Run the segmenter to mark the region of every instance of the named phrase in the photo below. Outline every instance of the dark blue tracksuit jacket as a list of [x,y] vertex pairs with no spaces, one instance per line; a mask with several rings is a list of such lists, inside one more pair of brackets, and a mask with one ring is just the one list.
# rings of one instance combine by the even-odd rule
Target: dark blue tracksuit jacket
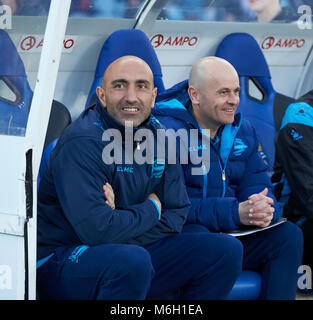
[[[210,148],[210,167],[207,173],[202,175],[192,175],[191,170],[195,165],[190,162],[183,165],[186,186],[191,203],[191,208],[186,223],[200,223],[212,231],[223,231],[236,229],[240,224],[238,209],[239,202],[247,200],[250,195],[261,192],[266,186],[269,191],[268,196],[274,199],[275,207],[273,222],[277,219],[277,207],[266,165],[259,154],[258,147],[259,146],[254,129],[248,120],[243,120],[241,114],[237,114],[233,124],[223,126],[218,130],[217,137],[213,140],[207,140],[209,145],[202,145],[201,134],[202,130],[194,118],[189,108],[184,106],[180,101],[187,105],[191,105],[186,95],[187,82],[182,82],[166,93],[164,100],[157,103],[153,111],[158,120],[168,128],[176,130],[183,128],[187,130],[198,129],[199,134],[198,149],[190,145],[190,138],[188,142],[189,158],[192,152],[200,152],[204,149]],[[176,96],[179,100],[171,99]]]
[[[114,120],[98,102],[96,106],[90,108],[83,112],[79,118],[67,128],[51,155],[39,187],[38,198],[38,260],[51,254],[55,248],[63,246],[87,245],[92,246],[109,243],[128,243],[142,245],[148,244],[174,233],[180,232],[184,223],[189,210],[190,204],[183,181],[182,170],[180,164],[168,164],[165,158],[158,159],[155,151],[153,164],[104,164],[102,156],[111,141],[102,141],[103,132],[109,128],[117,129],[121,133],[123,155],[125,150],[125,128]],[[114,189],[116,210],[112,210],[106,203],[102,187],[107,181]],[[154,117],[150,117],[142,126],[134,129],[134,131],[143,128],[150,129],[154,134],[161,125]],[[147,199],[148,195],[153,192],[157,194],[162,204],[162,214],[160,220],[158,210],[154,202]],[[132,147],[135,152],[138,143],[133,143]]]

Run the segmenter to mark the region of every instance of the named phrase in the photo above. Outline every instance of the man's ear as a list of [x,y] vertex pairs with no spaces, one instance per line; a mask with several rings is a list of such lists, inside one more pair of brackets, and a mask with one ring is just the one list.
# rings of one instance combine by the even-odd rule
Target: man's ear
[[157,90],[156,86],[153,90],[152,98],[153,100],[152,99],[152,104],[151,108],[154,108],[155,104],[155,100],[157,95]]
[[103,107],[106,107],[106,102],[104,90],[102,87],[98,86],[97,88],[96,86],[96,94]]
[[199,93],[198,88],[197,90],[194,86],[190,85],[188,88],[188,92],[190,99],[193,105],[194,104],[199,104],[200,100],[199,102]]

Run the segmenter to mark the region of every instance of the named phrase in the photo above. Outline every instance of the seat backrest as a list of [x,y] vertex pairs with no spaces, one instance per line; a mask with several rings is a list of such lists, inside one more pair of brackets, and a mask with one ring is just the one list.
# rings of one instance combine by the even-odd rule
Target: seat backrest
[[58,140],[66,128],[71,122],[71,117],[70,113],[66,107],[61,103],[55,100],[52,101],[51,111],[49,119],[47,131],[44,144],[42,157],[41,159],[39,171],[37,181],[39,187],[40,180],[42,176],[48,160],[53,149],[57,143]]
[[[271,80],[270,71],[262,51],[256,40],[250,35],[246,33],[234,33],[225,37],[221,42],[216,52],[216,56],[228,60],[235,68],[239,76],[241,89],[240,96],[240,102],[237,111],[243,113],[244,118],[248,119],[255,128],[263,151],[265,155],[271,171],[273,171],[275,156],[275,149],[274,138],[276,133],[279,129],[281,120],[287,107],[294,99],[278,93],[274,90]],[[253,87],[260,95],[258,98],[253,92]]]
[[128,55],[137,56],[147,62],[151,69],[154,76],[154,84],[160,94],[164,89],[161,66],[158,59],[155,51],[147,35],[140,30],[130,29],[121,29],[114,32],[106,39],[100,52],[93,82],[86,103],[86,108],[87,108],[95,103],[96,86],[101,86],[101,81],[105,70],[113,61],[123,56]]
[[[0,80],[4,85],[0,87],[0,133],[14,135],[25,135],[26,128],[33,92],[30,87],[23,62],[20,57],[13,42],[9,36],[4,30],[0,30]],[[52,104],[50,116],[44,146],[43,153],[40,166],[38,178],[38,184],[39,181],[51,152],[57,141],[65,129],[71,122],[71,117],[69,112],[65,106],[59,102],[54,100]],[[8,98],[8,91],[12,91],[10,97],[14,95],[14,99]]]
[[28,117],[30,105],[33,93],[29,85],[23,63],[18,53],[14,44],[9,36],[5,31],[0,29],[0,90],[0,131],[2,134],[15,135],[25,135],[25,133]]

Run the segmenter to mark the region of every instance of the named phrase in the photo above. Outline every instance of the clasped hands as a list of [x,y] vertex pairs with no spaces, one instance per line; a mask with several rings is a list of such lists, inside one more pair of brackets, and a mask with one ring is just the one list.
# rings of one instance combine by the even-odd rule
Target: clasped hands
[[239,203],[239,215],[241,223],[245,225],[249,225],[261,227],[265,227],[269,225],[273,218],[273,214],[275,210],[273,207],[274,202],[272,198],[268,197],[267,198],[268,190],[266,187],[261,193],[251,195],[246,201]]

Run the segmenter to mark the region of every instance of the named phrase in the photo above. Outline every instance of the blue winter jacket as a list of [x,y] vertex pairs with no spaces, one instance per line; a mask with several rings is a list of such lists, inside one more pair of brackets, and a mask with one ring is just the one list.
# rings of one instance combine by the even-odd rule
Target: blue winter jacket
[[[277,204],[273,193],[268,170],[258,150],[259,145],[255,131],[249,121],[242,119],[241,114],[236,114],[234,123],[222,126],[218,132],[218,137],[213,141],[208,138],[209,146],[202,144],[201,134],[202,130],[194,118],[190,110],[190,102],[187,92],[187,82],[184,81],[171,89],[160,97],[153,111],[157,119],[168,128],[176,130],[183,128],[187,130],[198,129],[199,134],[198,147],[191,146],[188,139],[188,145],[189,159],[192,152],[198,152],[201,156],[201,150],[210,148],[210,170],[203,170],[208,174],[194,175],[190,171],[196,166],[190,162],[183,165],[184,175],[191,206],[186,223],[200,223],[212,231],[223,231],[236,229],[240,224],[238,209],[239,202],[247,200],[250,195],[261,192],[266,186],[269,191],[268,196],[273,198],[275,209],[273,223],[277,218]],[[180,101],[172,98],[177,97]]]
[[[189,210],[190,204],[184,183],[182,170],[179,164],[168,164],[165,158],[158,158],[155,152],[153,164],[125,164],[125,160],[122,164],[104,164],[103,154],[111,141],[102,141],[102,135],[107,128],[116,129],[121,133],[123,156],[126,146],[125,127],[116,122],[97,101],[97,106],[91,107],[82,113],[80,117],[67,128],[52,153],[40,183],[38,197],[38,260],[51,254],[55,248],[62,246],[72,246],[84,244],[90,246],[111,243],[128,243],[140,245],[146,245],[174,233],[180,233]],[[107,181],[114,189],[116,210],[112,210],[105,202],[105,198],[102,187]],[[150,129],[154,134],[161,125],[152,115],[141,127],[134,128],[134,132],[143,128]],[[157,194],[162,204],[162,213],[160,217],[156,204],[147,198],[152,191]],[[132,140],[132,147],[134,151],[143,144]],[[157,139],[155,133],[152,139]]]

